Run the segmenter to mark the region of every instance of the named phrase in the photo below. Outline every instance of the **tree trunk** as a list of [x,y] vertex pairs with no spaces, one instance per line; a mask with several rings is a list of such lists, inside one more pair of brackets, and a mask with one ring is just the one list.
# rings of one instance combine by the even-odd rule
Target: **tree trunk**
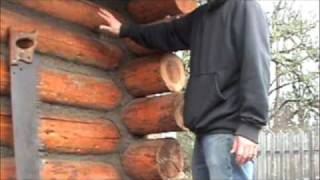
[[183,169],[183,155],[178,142],[174,139],[167,138],[167,139],[146,140],[132,144],[128,148],[122,155],[122,164],[127,174],[134,179],[139,180],[161,180],[173,178],[177,177],[181,173]]
[[185,85],[186,80],[185,75],[184,67],[180,59],[176,56],[172,54],[166,54],[162,55],[159,55],[140,58],[133,60],[133,62],[123,69],[121,75],[127,89],[128,89],[129,93],[136,97],[140,97],[148,95],[153,94],[171,91],[176,92],[180,91]]
[[88,65],[92,65],[98,67],[106,69],[112,69],[118,66],[118,64],[122,57],[122,52],[119,47],[116,46],[111,43],[105,42],[103,43],[92,37],[89,37],[83,34],[78,33],[74,31],[70,31],[66,28],[61,27],[56,24],[52,24],[37,17],[29,17],[1,7],[1,32],[0,37],[1,41],[7,41],[9,27],[13,27],[19,31],[31,31],[38,30],[38,37],[37,39],[38,43],[36,48],[39,52],[51,54],[64,58],[68,60],[72,60],[80,62]]
[[186,14],[191,12],[197,8],[197,2],[194,0],[161,0],[161,2],[157,0],[131,0],[128,5],[128,11],[133,17],[136,22],[141,23],[147,23],[162,19],[166,17],[168,15],[172,15],[170,16],[181,14]]

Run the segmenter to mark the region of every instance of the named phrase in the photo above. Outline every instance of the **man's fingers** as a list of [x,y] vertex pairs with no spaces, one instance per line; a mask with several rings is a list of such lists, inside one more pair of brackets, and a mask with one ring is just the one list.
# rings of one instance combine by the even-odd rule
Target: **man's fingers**
[[236,152],[237,150],[238,145],[238,141],[236,137],[235,140],[234,140],[232,148],[230,152],[232,154]]
[[236,155],[236,162],[239,163],[241,162],[244,157],[244,148],[240,143],[237,148]]
[[98,15],[102,17],[104,20],[109,21],[110,17],[109,17],[104,14],[100,12],[98,12]]
[[113,17],[113,15],[111,13],[104,9],[100,8],[99,9],[99,13],[101,13],[108,17]]

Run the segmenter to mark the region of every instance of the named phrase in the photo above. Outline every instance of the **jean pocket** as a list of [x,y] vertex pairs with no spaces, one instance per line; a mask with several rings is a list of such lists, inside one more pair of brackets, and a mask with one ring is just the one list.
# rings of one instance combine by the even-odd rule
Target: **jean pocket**
[[184,110],[183,111],[185,122],[186,127],[192,130],[192,128],[197,121],[209,110],[213,110],[216,105],[226,99],[221,92],[219,85],[218,79],[218,75],[215,73],[206,73],[204,74],[192,75],[189,80],[185,94]]

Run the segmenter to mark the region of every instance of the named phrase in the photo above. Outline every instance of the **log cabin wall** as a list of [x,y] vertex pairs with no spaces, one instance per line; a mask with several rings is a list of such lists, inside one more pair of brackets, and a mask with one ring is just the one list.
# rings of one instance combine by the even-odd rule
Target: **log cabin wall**
[[[123,22],[151,23],[163,19],[164,14],[176,15],[189,13],[197,6],[193,0],[122,0],[89,1],[81,0],[32,0],[28,1],[20,0],[1,0],[1,30],[0,75],[1,79],[0,88],[0,121],[1,179],[15,179],[15,165],[14,160],[10,97],[10,77],[8,47],[8,30],[11,26],[18,30],[27,31],[38,30],[38,44],[36,48],[36,57],[41,63],[39,74],[38,92],[39,98],[38,104],[40,121],[38,131],[38,136],[42,146],[39,151],[43,152],[41,159],[41,170],[40,175],[42,179],[99,179],[113,180],[128,179],[149,180],[178,178],[183,168],[183,158],[181,150],[177,141],[173,139],[162,139],[152,140],[145,138],[147,134],[184,130],[181,112],[183,104],[181,91],[186,81],[183,67],[179,58],[172,54],[144,48],[130,39],[113,38],[97,32],[97,26],[105,22],[95,14],[100,7],[106,9]],[[166,93],[159,96],[153,96],[159,93]]]

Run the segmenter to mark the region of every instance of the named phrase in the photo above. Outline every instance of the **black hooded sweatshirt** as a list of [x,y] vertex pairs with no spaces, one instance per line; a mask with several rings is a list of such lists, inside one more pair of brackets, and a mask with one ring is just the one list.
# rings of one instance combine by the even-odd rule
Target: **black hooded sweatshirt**
[[184,96],[185,100],[184,109],[183,113],[185,126],[199,136],[204,134],[215,133],[226,133],[238,135],[249,139],[257,143],[259,131],[267,122],[268,110],[269,68],[270,57],[269,42],[269,34],[267,22],[260,6],[255,0],[228,0],[224,3],[220,3],[216,6],[212,4],[206,4],[198,8],[191,13],[185,16],[169,22],[147,25],[138,25],[134,24],[126,25],[122,25],[120,29],[120,37],[129,37],[146,47],[158,49],[165,51],[171,51],[191,49],[190,70],[190,76]]

